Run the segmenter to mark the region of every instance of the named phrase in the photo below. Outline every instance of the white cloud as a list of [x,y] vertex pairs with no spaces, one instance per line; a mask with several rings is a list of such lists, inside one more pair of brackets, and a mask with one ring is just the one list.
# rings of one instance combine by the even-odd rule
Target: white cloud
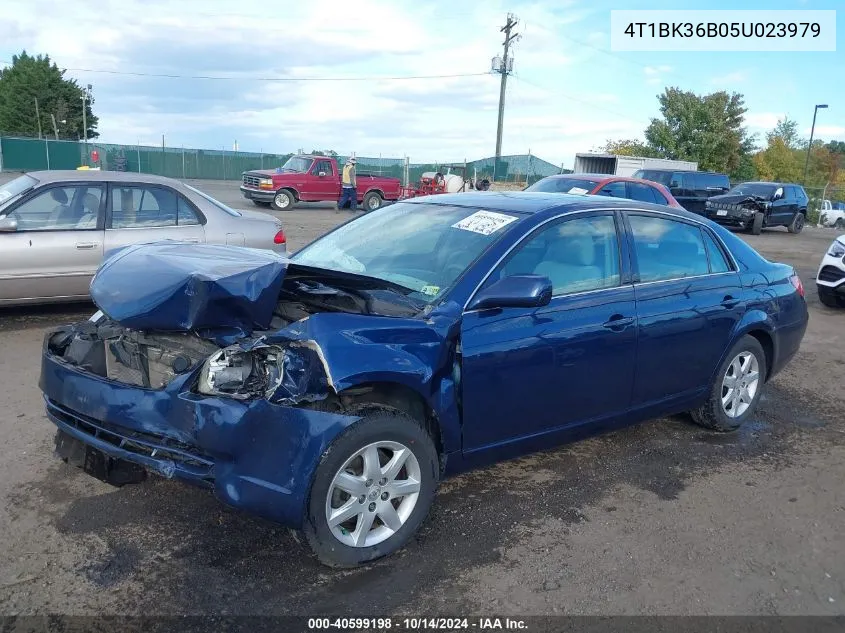
[[[818,138],[822,136],[833,137],[842,137],[845,133],[845,126],[829,125],[817,125],[815,127],[815,137]],[[808,137],[811,131],[811,128],[807,127],[804,132]]]
[[786,114],[782,113],[766,112],[748,112],[745,116],[745,124],[751,128],[766,129],[772,129],[777,125],[778,121],[785,118]]

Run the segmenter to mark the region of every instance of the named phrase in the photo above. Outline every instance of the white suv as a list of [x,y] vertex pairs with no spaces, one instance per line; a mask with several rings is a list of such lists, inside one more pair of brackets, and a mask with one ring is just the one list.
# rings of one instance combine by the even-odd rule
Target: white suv
[[816,282],[820,301],[825,305],[831,307],[845,307],[845,235],[841,235],[831,244],[821,263],[816,278]]

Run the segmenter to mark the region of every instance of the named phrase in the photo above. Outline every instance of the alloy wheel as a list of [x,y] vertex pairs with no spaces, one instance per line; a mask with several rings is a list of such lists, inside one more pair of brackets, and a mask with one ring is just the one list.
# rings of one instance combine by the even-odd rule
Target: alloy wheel
[[728,366],[722,381],[721,400],[723,410],[728,417],[737,418],[744,414],[752,404],[759,388],[760,377],[758,360],[754,354],[748,351],[742,351],[734,358]]

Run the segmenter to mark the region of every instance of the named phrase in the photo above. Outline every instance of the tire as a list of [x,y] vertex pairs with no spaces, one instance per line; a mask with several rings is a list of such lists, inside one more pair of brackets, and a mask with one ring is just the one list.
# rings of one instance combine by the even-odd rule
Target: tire
[[792,221],[788,226],[788,230],[790,233],[797,234],[801,232],[804,226],[805,222],[805,215],[801,212],[797,212]]
[[294,205],[296,201],[294,195],[288,190],[282,189],[276,193],[271,204],[272,208],[278,211],[283,211],[290,210]]
[[840,230],[845,229],[845,222],[842,218],[838,218],[833,227]]
[[264,208],[268,208],[272,205],[271,204],[270,202],[262,201],[253,199],[252,201],[254,205],[260,207]]
[[820,302],[824,305],[831,308],[845,308],[845,297],[840,296],[833,292],[818,286],[818,294]]
[[[432,439],[416,420],[395,409],[378,405],[370,405],[359,413],[363,417],[334,440],[322,457],[311,486],[303,528],[308,542],[317,559],[327,566],[340,568],[357,566],[393,553],[407,543],[425,519],[433,501],[439,477],[438,454]],[[365,452],[372,456],[371,450],[375,445],[383,474],[393,451],[403,448],[409,451],[407,459],[394,482],[418,480],[418,492],[386,499],[383,495],[389,494],[390,483],[382,488],[375,478],[365,479],[365,462],[360,453]],[[328,513],[348,505],[352,513],[347,521],[330,528]],[[347,478],[347,485],[353,485],[361,492],[359,497],[343,490],[336,483],[343,469]],[[390,520],[398,521],[393,532],[383,520],[379,509],[387,510],[394,507]],[[367,519],[371,523],[371,530],[359,532]]]
[[765,215],[761,212],[757,212],[754,217],[749,229],[752,235],[760,235],[762,231]]
[[[749,335],[745,335],[734,345],[717,371],[709,392],[707,402],[697,409],[690,412],[694,421],[701,426],[714,431],[725,432],[735,431],[755,412],[765,382],[767,369],[765,352],[757,339]],[[730,396],[730,387],[724,385],[725,381],[730,378],[729,374],[736,374],[738,369],[748,367],[751,373],[756,370],[757,378],[749,401],[731,400],[724,407],[722,403],[723,393]],[[737,415],[729,414],[727,410],[737,411]],[[733,363],[742,358],[739,367]],[[752,363],[751,357],[754,363],[749,366],[744,362]],[[750,386],[745,392],[747,397]],[[748,405],[743,409],[743,403]]]
[[370,191],[365,194],[362,201],[362,206],[365,212],[373,211],[381,207],[383,203],[383,198],[378,192]]

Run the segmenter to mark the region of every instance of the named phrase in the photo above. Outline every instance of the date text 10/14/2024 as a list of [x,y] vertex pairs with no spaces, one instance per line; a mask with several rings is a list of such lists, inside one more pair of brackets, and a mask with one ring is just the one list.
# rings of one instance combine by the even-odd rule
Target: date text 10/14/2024
[[327,630],[377,630],[381,631],[392,630],[402,631],[437,630],[449,631],[464,630],[489,631],[502,630],[528,630],[525,620],[517,618],[485,617],[462,618],[420,617],[375,617],[371,618],[309,618],[307,623],[308,631]]

